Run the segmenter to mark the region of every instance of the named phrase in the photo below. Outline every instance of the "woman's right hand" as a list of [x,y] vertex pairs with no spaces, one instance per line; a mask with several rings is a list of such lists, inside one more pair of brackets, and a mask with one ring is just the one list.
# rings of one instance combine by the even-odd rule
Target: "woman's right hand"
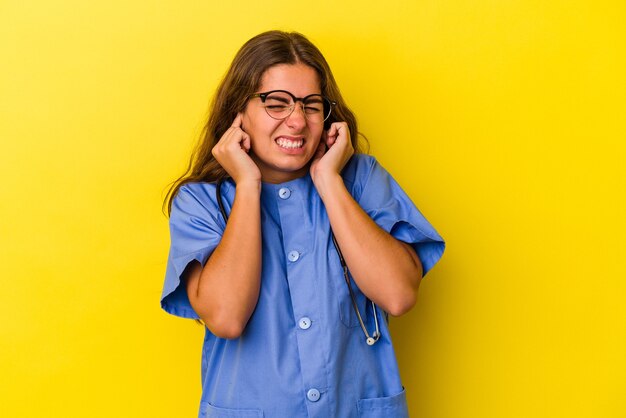
[[[261,263],[262,255],[260,194],[261,190],[261,174],[259,168],[249,155],[251,148],[251,138],[242,128],[242,115],[238,114],[231,126],[222,136],[212,150],[212,154],[236,183],[235,195],[224,231],[219,243],[204,266],[196,262],[184,273],[187,284],[187,294],[192,307],[208,328],[216,336],[229,339],[240,337],[244,330],[256,306],[259,297],[261,278]],[[242,260],[241,253],[246,255]]]
[[238,185],[244,182],[253,182],[260,183],[261,179],[261,174],[259,168],[248,154],[251,148],[251,142],[250,137],[242,128],[242,114],[239,113],[231,126],[222,136],[216,145],[212,148],[212,154],[218,162]]

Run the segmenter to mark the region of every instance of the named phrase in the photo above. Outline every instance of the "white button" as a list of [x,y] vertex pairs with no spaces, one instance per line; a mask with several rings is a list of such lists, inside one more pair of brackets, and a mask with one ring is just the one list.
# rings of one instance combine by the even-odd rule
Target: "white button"
[[303,317],[299,320],[298,324],[300,328],[304,330],[309,329],[312,323],[311,319],[307,317]]
[[287,188],[280,188],[278,193],[280,198],[283,199],[287,199],[290,197],[291,191]]
[[289,261],[290,261],[294,262],[298,260],[300,255],[299,252],[294,250],[294,251],[289,252],[288,257]]
[[310,389],[307,393],[307,399],[312,402],[317,402],[320,398],[320,394],[319,390],[312,388],[314,389]]

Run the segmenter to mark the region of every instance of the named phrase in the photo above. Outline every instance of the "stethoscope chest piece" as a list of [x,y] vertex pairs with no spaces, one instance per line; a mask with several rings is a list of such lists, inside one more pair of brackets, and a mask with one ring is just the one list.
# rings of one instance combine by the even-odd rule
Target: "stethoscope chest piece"
[[[366,341],[367,345],[371,346],[375,344],[378,340],[380,338],[380,334],[378,330],[376,332],[375,330],[373,334],[370,338],[370,336],[367,336]],[[375,310],[374,313],[376,314]]]

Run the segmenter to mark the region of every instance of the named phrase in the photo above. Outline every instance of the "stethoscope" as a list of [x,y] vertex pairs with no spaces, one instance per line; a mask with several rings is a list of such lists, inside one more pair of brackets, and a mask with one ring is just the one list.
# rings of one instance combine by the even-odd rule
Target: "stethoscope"
[[[332,230],[331,231],[331,237],[339,258],[342,268],[344,278],[348,288],[353,308],[355,312],[362,330],[366,338],[367,345],[372,346],[379,340],[381,334],[380,334],[377,311],[377,307],[373,301],[370,301],[374,318],[375,326],[375,330],[370,337],[359,310],[349,276],[348,272],[348,268],[340,248]],[[221,191],[222,179],[219,179],[216,184],[216,198],[220,212],[223,217],[225,222],[227,222],[228,217],[222,201]]]

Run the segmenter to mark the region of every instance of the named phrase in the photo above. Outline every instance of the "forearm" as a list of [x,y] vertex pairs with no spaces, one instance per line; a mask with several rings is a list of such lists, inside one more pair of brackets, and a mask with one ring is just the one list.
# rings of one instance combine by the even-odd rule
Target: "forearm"
[[346,189],[342,178],[338,174],[318,180],[316,186],[325,205],[332,228],[353,278],[363,293],[388,313],[395,316],[403,314],[414,306],[422,274],[422,267],[418,257],[409,245],[397,240],[377,225],[362,209]]
[[257,303],[260,289],[261,259],[260,192],[260,184],[238,184],[232,209],[221,241],[202,269],[199,265],[190,270],[187,289],[191,304],[210,330],[216,335],[226,338],[236,338],[242,333]]

